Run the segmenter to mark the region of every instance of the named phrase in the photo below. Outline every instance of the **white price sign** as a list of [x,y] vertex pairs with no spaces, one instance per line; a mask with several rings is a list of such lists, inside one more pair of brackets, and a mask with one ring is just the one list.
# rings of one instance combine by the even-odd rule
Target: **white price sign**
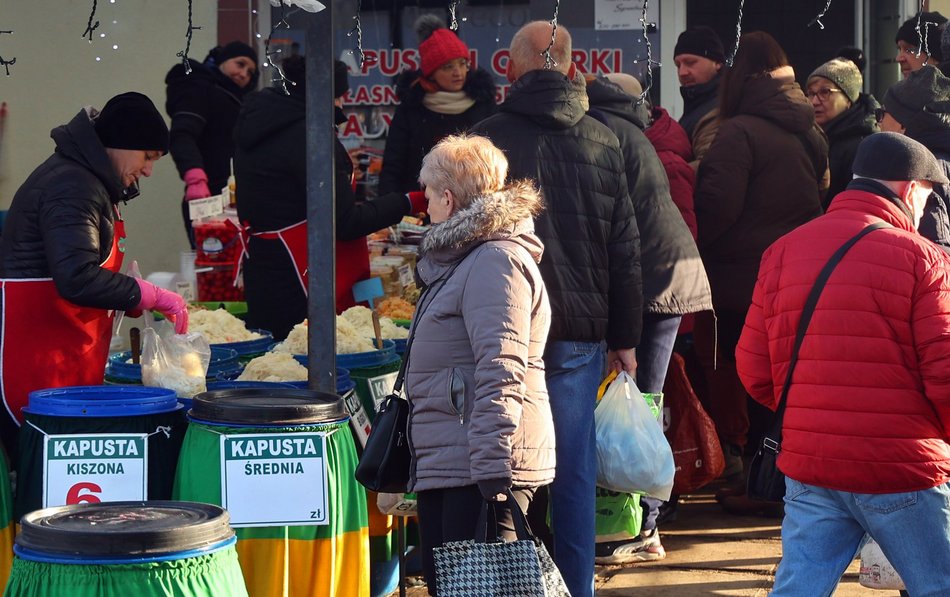
[[43,508],[84,503],[96,503],[108,501],[143,501],[147,499],[147,434],[71,434],[67,435],[49,435],[44,438]]
[[222,506],[229,511],[233,527],[328,525],[329,515],[327,508],[327,466],[325,454],[325,435],[317,433],[288,433],[282,434],[221,435]]

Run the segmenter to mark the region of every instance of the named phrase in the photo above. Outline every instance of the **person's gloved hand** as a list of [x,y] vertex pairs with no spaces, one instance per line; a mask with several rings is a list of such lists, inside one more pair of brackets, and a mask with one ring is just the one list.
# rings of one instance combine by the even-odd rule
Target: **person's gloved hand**
[[146,310],[157,310],[167,317],[174,325],[176,334],[183,334],[187,332],[188,326],[188,316],[187,305],[184,299],[179,295],[141,279],[136,279],[141,292],[141,300],[135,309]]
[[416,214],[426,212],[428,206],[424,191],[413,191],[406,194],[407,197],[410,203],[410,214]]
[[210,197],[211,193],[208,184],[208,179],[204,170],[200,168],[193,168],[186,171],[184,175],[184,181],[186,185],[185,199],[189,201],[202,198]]
[[497,479],[478,480],[477,484],[481,494],[486,501],[507,501],[506,491],[511,487],[511,480],[507,478],[499,478]]

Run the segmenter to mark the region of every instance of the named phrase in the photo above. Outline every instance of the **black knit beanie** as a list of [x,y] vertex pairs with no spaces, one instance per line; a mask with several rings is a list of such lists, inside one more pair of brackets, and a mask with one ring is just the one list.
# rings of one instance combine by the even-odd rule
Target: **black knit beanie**
[[111,98],[102,109],[93,121],[95,130],[103,146],[110,148],[168,152],[169,132],[165,120],[148,97],[138,92],[127,92]]
[[882,102],[885,111],[893,116],[905,129],[907,135],[915,138],[929,130],[947,130],[950,126],[950,78],[946,77],[935,66],[929,65],[909,74],[907,78],[897,82],[888,89]]
[[717,33],[711,28],[704,25],[688,28],[680,34],[674,49],[674,57],[683,54],[691,54],[707,58],[716,62],[721,63],[725,61],[724,47]]
[[[920,14],[920,36],[917,31],[918,15],[913,16],[902,24],[895,37],[895,43],[903,41],[913,47],[919,47],[920,51],[929,50],[928,54],[934,61],[939,62],[943,60],[943,53],[941,49],[941,31],[938,27],[947,22],[947,18],[935,11],[933,12],[924,12]],[[923,45],[920,41],[923,36]],[[924,23],[931,23],[929,26]]]
[[219,48],[216,57],[216,61],[219,66],[229,59],[240,57],[246,57],[250,59],[257,65],[257,54],[250,46],[240,41],[233,41]]

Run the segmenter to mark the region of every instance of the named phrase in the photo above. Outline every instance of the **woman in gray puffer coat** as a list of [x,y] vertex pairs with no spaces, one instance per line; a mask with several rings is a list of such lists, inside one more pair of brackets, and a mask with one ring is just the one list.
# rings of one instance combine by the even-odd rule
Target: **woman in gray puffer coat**
[[[508,165],[503,153],[482,136],[452,136],[442,140],[424,159],[420,176],[433,226],[423,239],[417,275],[425,290],[417,308],[405,387],[411,406],[409,433],[413,460],[409,487],[417,492],[423,566],[431,595],[436,593],[432,549],[446,542],[472,539],[483,500],[499,501],[509,488],[521,508],[525,511],[537,487],[552,482],[555,470],[554,431],[542,358],[550,323],[550,305],[537,264],[544,248],[534,233],[533,218],[542,209],[538,191],[527,181],[504,186]],[[499,528],[514,538],[509,509],[498,508]]]

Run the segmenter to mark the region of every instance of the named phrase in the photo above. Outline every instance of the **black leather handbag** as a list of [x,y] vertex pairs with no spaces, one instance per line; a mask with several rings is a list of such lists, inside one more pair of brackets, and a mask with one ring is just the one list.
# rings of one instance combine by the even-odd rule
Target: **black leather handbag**
[[[377,413],[366,445],[355,472],[356,479],[365,487],[371,491],[390,493],[404,493],[408,490],[411,462],[411,455],[408,438],[408,422],[410,406],[407,400],[394,393],[386,397]],[[401,386],[402,370],[396,384]]]
[[782,502],[786,491],[785,476],[777,467],[777,460],[781,447],[783,418],[794,369],[798,360],[799,351],[816,305],[826,283],[835,268],[849,249],[864,236],[872,231],[891,226],[883,221],[869,225],[839,248],[822,269],[809,294],[802,312],[798,326],[794,345],[787,374],[770,429],[763,438],[751,462],[747,484],[747,494],[749,498],[763,501]]

